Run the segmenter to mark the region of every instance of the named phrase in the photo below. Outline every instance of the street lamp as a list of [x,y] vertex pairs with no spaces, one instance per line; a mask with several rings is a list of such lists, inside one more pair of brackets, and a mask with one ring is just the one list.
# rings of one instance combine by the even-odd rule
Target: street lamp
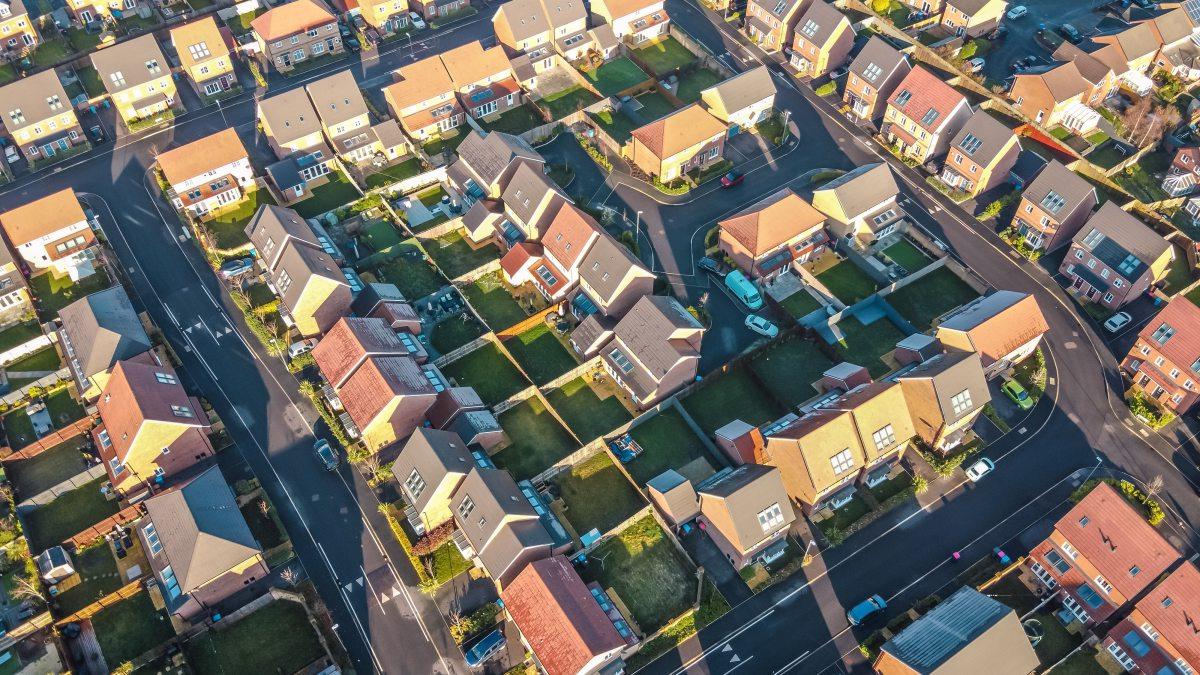
[[639,241],[642,237],[642,212],[638,210],[637,215],[637,220],[633,226],[633,231],[634,241]]

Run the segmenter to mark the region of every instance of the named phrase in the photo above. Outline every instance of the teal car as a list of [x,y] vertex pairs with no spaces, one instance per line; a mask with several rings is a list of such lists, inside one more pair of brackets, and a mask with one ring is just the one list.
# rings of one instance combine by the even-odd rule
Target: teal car
[[1022,410],[1027,410],[1033,407],[1034,401],[1029,395],[1025,388],[1018,382],[1014,380],[1008,380],[1000,386],[1005,395],[1009,398]]

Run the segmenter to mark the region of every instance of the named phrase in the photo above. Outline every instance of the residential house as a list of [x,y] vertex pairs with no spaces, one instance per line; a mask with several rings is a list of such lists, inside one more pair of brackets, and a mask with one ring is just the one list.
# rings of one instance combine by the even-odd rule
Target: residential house
[[888,101],[882,134],[906,156],[923,163],[943,154],[956,134],[961,130],[972,114],[970,105],[964,96],[944,81],[923,67],[917,66],[908,74]]
[[549,70],[555,66],[555,54],[560,55],[568,62],[578,61],[586,54],[592,42],[587,34],[587,23],[588,11],[581,0],[511,0],[498,8],[492,19],[495,34],[500,43],[510,49],[515,54],[526,54],[537,73]]
[[1068,290],[1081,301],[1097,303],[1108,309],[1116,309],[1142,295],[1153,285],[1165,279],[1175,257],[1175,250],[1171,243],[1111,200],[1094,213],[1074,237],[1070,248],[1059,269],[1069,283]]
[[340,157],[355,164],[370,163],[381,155],[393,160],[408,151],[408,144],[397,131],[398,140],[391,142],[391,146],[400,145],[395,151],[387,153],[378,131],[382,125],[372,125],[369,110],[358,84],[350,70],[343,70],[305,86],[329,144],[333,146]]
[[471,7],[471,0],[409,0],[411,9],[420,15],[427,21],[439,18],[443,21],[448,21],[451,17],[460,12],[464,12]]
[[1176,151],[1166,175],[1162,182],[1162,189],[1171,197],[1178,197],[1187,195],[1193,192],[1200,176],[1200,147],[1189,146],[1180,148]]
[[162,363],[152,351],[116,363],[96,405],[101,423],[90,432],[113,488],[120,494],[131,497],[213,455],[214,449],[209,439],[210,423],[198,399],[187,394],[170,365]]
[[139,0],[67,0],[66,5],[72,15],[82,26],[87,27],[94,21],[102,23],[119,20],[136,14],[139,4]]
[[321,119],[304,88],[294,88],[279,94],[260,99],[257,105],[256,118],[266,139],[278,159],[283,160],[295,153],[325,146]]
[[32,162],[66,152],[86,142],[83,132],[73,107],[55,71],[50,69],[18,79],[0,88],[0,121],[8,139],[19,148],[26,159]]
[[213,16],[210,15],[170,29],[171,43],[177,54],[182,68],[191,81],[196,92],[203,96],[214,97],[238,87],[237,77],[233,66],[231,53],[226,35],[222,33]]
[[941,180],[951,187],[974,197],[1007,181],[1011,170],[1016,163],[1021,150],[1018,137],[1014,132],[986,111],[981,109],[974,112],[951,142],[941,173]]
[[601,231],[580,261],[578,267],[579,293],[571,299],[570,309],[579,318],[598,312],[605,317],[619,317],[625,315],[639,299],[653,292],[655,277],[628,248],[606,232]]
[[40,42],[40,38],[32,20],[30,19],[23,0],[0,0],[0,55],[14,58],[23,56],[36,47]]
[[1108,483],[1101,481],[1065,515],[1057,521],[1046,539],[1033,547],[1026,561],[1030,573],[1044,589],[1061,593],[1063,608],[1056,613],[1066,623],[1079,623],[1086,626],[1102,623],[1128,602],[1138,597],[1182,556],[1154,527],[1146,522],[1140,507],[1136,508]]
[[552,556],[555,542],[541,521],[532,501],[539,499],[535,491],[532,495],[523,492],[508,472],[494,468],[474,467],[453,493],[451,503],[457,528],[454,541],[466,559],[472,561],[491,577],[499,588],[504,589],[529,563]]
[[706,110],[720,121],[728,126],[730,134],[736,134],[743,130],[751,129],[770,118],[774,112],[776,86],[768,68],[764,65],[748,70],[723,81],[701,92],[701,101]]
[[0,245],[0,320],[9,323],[17,323],[27,312],[32,312],[33,308],[25,278],[13,257],[10,247]]
[[402,493],[409,521],[419,535],[430,531],[451,520],[453,516],[450,506],[451,495],[476,464],[466,443],[454,432],[419,427],[410,435],[393,466],[393,471]]
[[789,188],[784,188],[719,223],[718,248],[738,266],[753,278],[772,279],[800,264],[817,257],[826,250],[829,240],[825,230],[826,216],[819,211]]
[[493,414],[484,403],[478,393],[471,387],[448,387],[438,392],[435,402],[426,412],[426,421],[432,429],[453,431],[469,446],[477,457],[479,452],[488,452],[505,440],[504,432]]
[[855,33],[848,18],[832,5],[820,1],[812,3],[802,15],[796,25],[793,40],[790,46],[789,63],[801,77],[818,78],[843,65],[846,61],[854,44]]
[[873,122],[883,116],[887,101],[899,85],[908,75],[911,70],[911,65],[907,57],[878,36],[872,36],[851,63],[843,92],[843,102],[850,107],[851,112],[862,121]]
[[1070,241],[1089,218],[1098,199],[1094,187],[1055,159],[1047,164],[1034,180],[1023,192],[1011,225],[1030,247],[1051,252]]
[[902,4],[906,5],[916,12],[919,12],[928,17],[937,14],[941,12],[944,4],[944,0],[901,0]]
[[233,128],[229,128],[159,154],[156,159],[159,168],[170,189],[168,195],[176,208],[201,218],[235,207],[250,193],[256,189],[254,170],[244,145]]
[[57,276],[67,276],[74,282],[95,272],[94,266],[96,237],[73,189],[67,188],[0,214],[0,225],[12,249],[36,273],[47,271]]
[[142,120],[166,113],[177,106],[177,92],[170,66],[153,34],[146,34],[126,42],[122,42],[94,52],[90,56],[92,64],[118,112],[127,125]]
[[518,83],[511,63],[502,46],[497,45],[485,49],[479,41],[473,41],[442,53],[439,56],[453,84],[462,108],[473,117],[479,119],[503,113],[523,103],[523,91]]
[[329,330],[337,320],[346,314],[353,297],[346,275],[333,259],[336,249],[320,236],[293,210],[275,205],[263,205],[244,229],[267,275],[269,286],[279,295],[285,322],[289,322],[304,336],[319,335]]
[[1189,17],[1186,9],[1177,8],[1158,15],[1148,20],[1154,26],[1162,44],[1155,58],[1152,73],[1162,69],[1187,81],[1194,81],[1200,78],[1200,47],[1193,42],[1192,38],[1196,31],[1196,27]]
[[338,319],[312,351],[313,358],[325,379],[335,391],[344,388],[349,380],[367,360],[378,357],[401,356],[419,358],[424,352],[418,341],[402,338],[411,334],[395,329],[383,318],[345,316]]
[[387,37],[410,27],[409,6],[408,0],[346,0],[346,3],[354,6],[349,13],[355,16],[362,16],[367,25],[372,27]]
[[616,39],[636,45],[669,35],[670,17],[665,8],[663,0],[594,0],[591,4],[591,12],[604,20],[606,24],[610,25]]
[[924,672],[933,675],[964,675],[983,672],[999,675],[1027,675],[1039,669],[1040,661],[1016,612],[1006,604],[969,586],[964,586],[890,638],[880,649],[873,665],[875,672],[881,675],[916,675]]
[[972,425],[991,400],[979,353],[950,350],[945,353],[929,359],[902,373],[896,378],[903,388],[906,403],[918,437],[929,446],[941,452],[947,452],[969,439]]
[[[539,241],[543,239],[555,218],[565,209],[573,207],[573,201],[546,175],[543,164],[522,162],[515,167],[501,195],[501,218],[497,218],[492,228],[495,239],[502,249],[510,249],[517,244],[528,240]],[[483,232],[478,228],[473,228],[477,236]]]
[[1145,77],[1162,45],[1161,38],[1153,22],[1145,21],[1117,31],[1108,33],[1102,32],[1091,37],[1092,42],[1115,47],[1129,70]]
[[338,169],[337,154],[328,144],[322,142],[305,150],[295,151],[286,157],[267,166],[264,172],[269,185],[273,187],[275,199],[284,206],[292,205],[310,196],[316,188],[330,180],[329,176]]
[[791,44],[795,28],[800,16],[807,8],[812,0],[748,0],[743,28],[748,37],[767,53],[779,52]]
[[531,164],[541,172],[545,161],[539,153],[518,136],[496,131],[483,133],[471,130],[455,150],[458,158],[447,170],[448,179],[462,194],[464,202],[472,204],[480,200],[499,199],[517,167],[524,163]]
[[[699,365],[700,346],[705,329],[679,302],[670,297],[649,295],[641,297],[604,337],[587,346],[577,343],[573,333],[572,344],[576,351],[590,356],[600,350],[604,368],[630,395],[635,405],[642,409],[648,408],[694,379]],[[594,315],[583,323],[600,321]]]
[[812,205],[829,218],[827,225],[834,235],[861,246],[902,231],[906,216],[898,202],[899,190],[892,172],[886,163],[876,163],[860,166],[825,184],[813,191]]
[[538,666],[538,670],[549,675],[589,675],[597,673],[621,672],[620,652],[627,646],[627,640],[635,640],[628,624],[600,586],[594,582],[585,586],[570,562],[564,556],[553,556],[527,564],[500,593],[504,609],[520,631],[522,640]]
[[1081,134],[1091,131],[1099,123],[1100,115],[1094,110],[1117,87],[1117,76],[1129,69],[1114,47],[1108,46],[1089,54],[1065,42],[1053,55],[1055,60],[1049,66],[1039,66],[1016,74],[1008,95],[1017,110],[1037,123],[1049,128],[1060,124]]
[[698,104],[692,104],[635,130],[630,141],[625,147],[633,164],[643,172],[665,183],[671,182],[692,170],[702,170],[715,163],[722,161],[725,142],[728,134],[728,127]]
[[1133,392],[1143,395],[1176,414],[1184,414],[1191,411],[1200,395],[1200,344],[1197,338],[1200,321],[1200,308],[1185,297],[1176,296],[1153,318],[1143,327],[1130,351],[1121,363],[1121,369],[1131,380],[1130,386]]
[[365,284],[363,289],[355,296],[351,309],[355,316],[381,318],[388,322],[398,335],[405,333],[418,336],[422,331],[422,321],[420,316],[395,285],[388,283],[374,282]]
[[1196,618],[1200,610],[1200,571],[1192,561],[1186,561],[1138,600],[1130,613],[1109,630],[1099,646],[1129,672],[1155,673],[1174,672],[1189,673],[1200,669],[1200,633],[1197,629]]
[[936,337],[945,346],[979,354],[986,376],[990,379],[1004,372],[1034,353],[1049,328],[1035,297],[1030,294],[1006,290],[998,290],[988,295],[975,299],[944,317],[937,325]]
[[59,310],[58,339],[81,398],[87,401],[96,399],[108,383],[112,368],[119,362],[149,351],[153,346],[140,319],[123,287],[118,284],[76,300]]
[[782,556],[787,547],[787,532],[796,517],[788,498],[779,469],[773,467],[752,463],[721,470],[696,485],[702,520],[708,524],[704,530],[736,570],[758,562],[770,562]]
[[548,300],[554,302],[561,301],[574,289],[578,282],[581,261],[603,231],[591,216],[571,204],[567,204],[558,210],[538,243],[524,241],[510,249],[502,258],[500,263],[506,282],[515,286],[530,283]]
[[341,40],[336,17],[323,6],[314,0],[295,0],[275,6],[251,21],[251,28],[256,41],[258,58],[279,72],[285,74],[290,73],[301,63],[311,58],[344,53],[344,46]]
[[981,37],[996,29],[999,25],[1008,7],[1008,0],[947,0],[941,15],[940,24],[955,35],[961,37]]
[[176,488],[153,496],[145,501],[145,516],[137,522],[138,535],[169,612],[184,621],[196,623],[206,619],[227,600],[250,584],[270,576],[270,572],[259,543],[255,539],[241,512],[235,495],[225,480],[219,467],[213,466]]

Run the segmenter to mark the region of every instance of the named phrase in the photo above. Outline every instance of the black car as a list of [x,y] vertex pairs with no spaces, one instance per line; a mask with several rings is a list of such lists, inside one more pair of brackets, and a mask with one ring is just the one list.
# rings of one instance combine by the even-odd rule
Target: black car
[[353,52],[359,52],[361,49],[361,45],[358,39],[354,38],[346,38],[343,42],[347,49]]
[[1077,44],[1082,41],[1083,37],[1079,30],[1069,23],[1065,23],[1058,28],[1058,32],[1070,42],[1073,44]]
[[106,135],[103,129],[100,125],[95,125],[89,128],[89,134],[94,144],[100,144],[106,142]]
[[723,274],[723,268],[720,262],[710,257],[705,256],[697,260],[697,264],[699,268],[720,276]]

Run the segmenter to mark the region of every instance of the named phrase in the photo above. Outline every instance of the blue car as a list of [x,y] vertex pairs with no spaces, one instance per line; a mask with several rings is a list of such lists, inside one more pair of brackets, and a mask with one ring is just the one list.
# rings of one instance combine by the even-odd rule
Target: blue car
[[726,275],[724,282],[736,298],[753,311],[762,308],[764,304],[762,297],[755,285],[739,270],[735,270]]
[[887,606],[886,602],[880,595],[874,595],[856,605],[847,612],[847,617],[850,624],[854,626],[860,625],[881,613]]
[[465,654],[465,660],[467,665],[472,668],[478,667],[502,649],[507,642],[501,629],[497,628],[477,642]]

